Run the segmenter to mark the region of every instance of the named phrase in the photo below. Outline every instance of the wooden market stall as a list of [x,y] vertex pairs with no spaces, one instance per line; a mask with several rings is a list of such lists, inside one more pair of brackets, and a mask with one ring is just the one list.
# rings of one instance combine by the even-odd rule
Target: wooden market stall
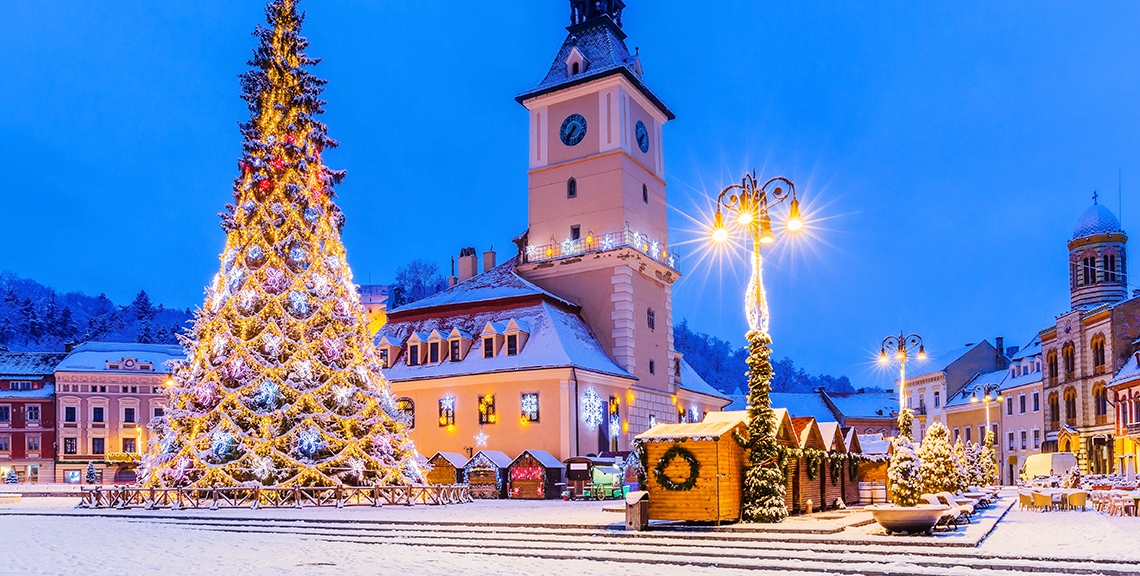
[[846,443],[838,422],[817,422],[827,453],[827,458],[820,467],[820,475],[823,497],[818,505],[820,510],[836,508],[838,500],[845,500],[843,492],[843,484],[847,450]]
[[733,432],[745,433],[746,428],[742,419],[677,424],[658,424],[635,438],[644,444],[648,464],[646,489],[649,493],[649,519],[710,522],[734,522],[740,520],[743,479],[744,451],[734,438]]
[[498,499],[506,497],[506,485],[507,471],[512,461],[506,454],[500,451],[488,450],[482,450],[474,455],[464,467],[464,479],[469,486],[472,497],[479,499]]
[[463,470],[469,460],[464,454],[453,452],[438,452],[426,462],[431,469],[426,475],[427,483],[433,485],[450,485],[463,483]]
[[[799,445],[799,439],[794,430],[788,410],[784,408],[773,408],[774,416],[776,423],[776,435],[777,443],[784,449],[796,449]],[[747,411],[731,411],[711,412],[706,415],[704,422],[738,422],[747,427],[748,423]],[[793,492],[793,472],[796,468],[799,459],[790,456],[786,465],[785,475],[787,479],[787,484],[785,494],[785,506],[789,511],[793,510],[793,504],[795,496]],[[744,457],[747,461],[747,453]]]
[[508,490],[509,497],[513,499],[535,499],[554,498],[560,495],[564,468],[561,462],[547,451],[541,450],[526,450],[511,463],[508,470],[509,483]]
[[789,508],[789,512],[806,513],[810,500],[813,511],[819,509],[824,496],[821,472],[826,466],[823,456],[826,446],[814,417],[792,417],[791,422],[799,442],[798,448],[803,452],[804,456],[796,459],[796,468],[789,473],[791,482],[792,504]]
[[860,503],[858,480],[858,471],[860,464],[858,460],[862,452],[857,432],[854,427],[843,428],[846,449],[849,457],[844,466],[844,478],[843,497],[846,504],[850,506]]

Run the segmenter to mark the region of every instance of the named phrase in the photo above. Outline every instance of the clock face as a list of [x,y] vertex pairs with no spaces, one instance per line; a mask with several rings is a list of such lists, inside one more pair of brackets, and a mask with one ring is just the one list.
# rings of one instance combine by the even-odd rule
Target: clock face
[[635,129],[635,136],[639,149],[644,153],[648,153],[649,147],[649,134],[643,122],[639,120],[636,124]]
[[561,126],[560,133],[560,137],[563,143],[568,146],[574,146],[583,140],[587,132],[587,121],[581,114],[570,114],[564,121]]

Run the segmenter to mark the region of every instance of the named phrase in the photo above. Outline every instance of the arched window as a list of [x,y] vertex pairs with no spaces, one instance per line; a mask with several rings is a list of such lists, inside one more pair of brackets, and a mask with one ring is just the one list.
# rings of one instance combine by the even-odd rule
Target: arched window
[[1066,424],[1075,426],[1077,418],[1077,397],[1075,389],[1070,387],[1064,391],[1065,415]]
[[1117,276],[1116,255],[1104,255],[1102,261],[1103,277],[1104,281],[1109,281],[1113,282],[1117,281]]
[[1054,380],[1058,379],[1058,358],[1056,350],[1051,350],[1047,355],[1048,377]]
[[1066,343],[1062,349],[1062,355],[1065,378],[1065,380],[1072,380],[1075,376],[1076,361],[1075,360],[1075,346],[1071,343]]
[[643,184],[643,202],[647,204],[648,204],[648,189],[646,184]]
[[1096,418],[1096,423],[1101,424],[1105,423],[1107,416],[1108,401],[1107,400],[1107,391],[1104,383],[1098,383],[1093,386],[1092,390],[1094,409],[1094,415]]
[[579,73],[580,67],[579,63],[574,61],[571,65],[571,75],[576,75]]
[[1055,429],[1060,420],[1060,409],[1058,393],[1056,391],[1049,393],[1048,402],[1050,417],[1050,422],[1054,424],[1053,428]]
[[576,198],[577,194],[577,184],[575,178],[570,178],[567,182],[567,198],[571,199]]
[[409,429],[415,429],[415,406],[414,401],[407,397],[403,397],[396,400],[396,408],[406,416],[407,422]]
[[1091,344],[1091,348],[1094,370],[1094,374],[1103,374],[1105,370],[1106,359],[1105,350],[1106,339],[1103,335],[1099,334],[1093,337]]

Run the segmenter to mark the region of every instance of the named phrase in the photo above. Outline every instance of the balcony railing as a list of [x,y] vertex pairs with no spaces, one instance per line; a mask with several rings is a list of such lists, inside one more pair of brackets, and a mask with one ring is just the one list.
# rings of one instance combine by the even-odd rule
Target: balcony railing
[[591,234],[579,239],[566,239],[557,243],[542,245],[529,244],[524,255],[527,262],[532,263],[561,259],[593,253],[602,252],[624,247],[632,248],[675,271],[680,273],[679,256],[676,252],[668,252],[667,247],[656,238],[652,238],[644,233],[627,229],[620,231],[601,234]]
[[1140,436],[1140,422],[1134,422],[1126,425],[1125,428],[1126,433],[1131,436]]

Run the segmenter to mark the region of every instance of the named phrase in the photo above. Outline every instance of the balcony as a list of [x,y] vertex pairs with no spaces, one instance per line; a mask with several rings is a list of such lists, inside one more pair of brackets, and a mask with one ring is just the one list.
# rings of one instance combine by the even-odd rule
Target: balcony
[[1126,434],[1130,436],[1140,436],[1140,422],[1134,422],[1126,425],[1125,430]]
[[665,245],[643,233],[626,229],[621,231],[602,234],[591,234],[576,240],[566,239],[558,243],[543,245],[528,245],[525,254],[526,262],[533,263],[563,259],[593,253],[598,253],[625,247],[631,248],[659,262],[674,271],[680,273],[678,253],[669,253]]
[[1096,425],[1100,425],[1107,424],[1108,420],[1106,414],[1099,414],[1101,415],[1096,415],[1094,421]]

